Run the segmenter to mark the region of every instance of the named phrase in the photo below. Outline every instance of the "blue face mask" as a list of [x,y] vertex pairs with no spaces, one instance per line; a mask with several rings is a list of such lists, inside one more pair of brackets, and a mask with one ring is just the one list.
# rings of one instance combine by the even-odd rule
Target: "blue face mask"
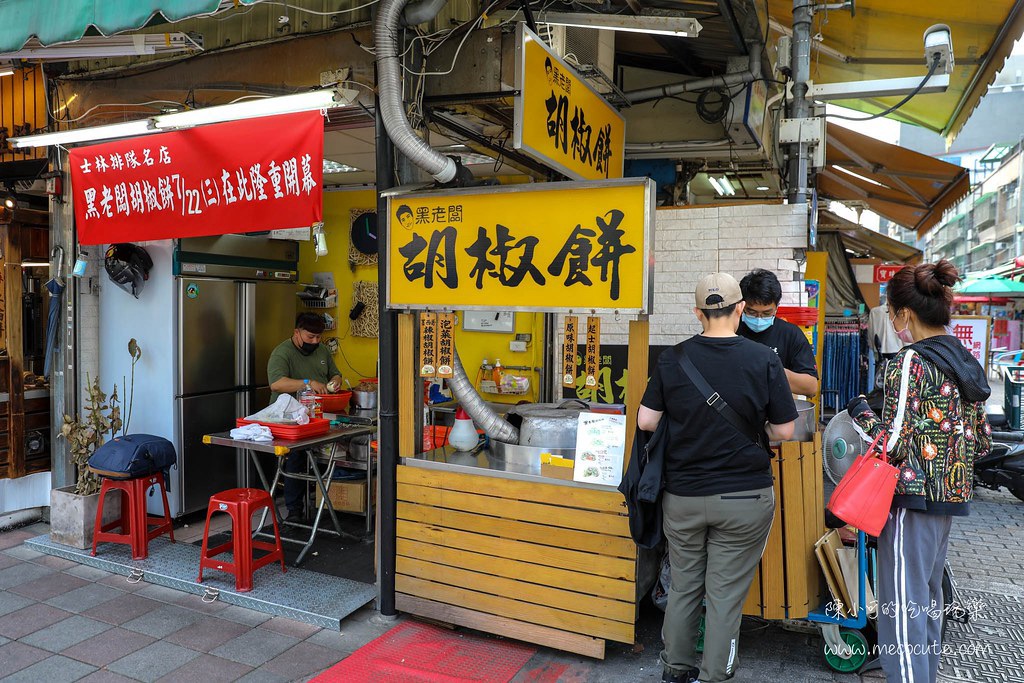
[[756,333],[764,332],[774,324],[775,316],[768,318],[758,318],[752,317],[746,314],[742,314],[742,319],[749,329]]

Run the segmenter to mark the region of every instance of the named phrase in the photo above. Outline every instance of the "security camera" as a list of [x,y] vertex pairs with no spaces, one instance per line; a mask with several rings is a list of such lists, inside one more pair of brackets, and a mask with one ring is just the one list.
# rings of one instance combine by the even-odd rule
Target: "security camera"
[[952,73],[954,62],[951,34],[949,26],[944,24],[934,24],[924,32],[924,43],[926,64],[930,69],[933,62],[937,57],[939,62],[935,72],[948,74]]

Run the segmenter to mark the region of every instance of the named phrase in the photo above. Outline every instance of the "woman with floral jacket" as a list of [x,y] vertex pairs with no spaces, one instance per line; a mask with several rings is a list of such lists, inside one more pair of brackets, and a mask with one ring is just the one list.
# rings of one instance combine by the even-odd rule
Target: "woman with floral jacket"
[[947,334],[953,297],[951,288],[959,278],[955,267],[945,259],[935,264],[910,265],[897,273],[886,288],[890,320],[898,336],[909,344],[890,361],[885,372],[883,412],[881,418],[873,413],[862,396],[852,400],[846,408],[857,425],[872,439],[884,430],[890,459],[900,470],[893,507],[878,540],[878,651],[888,682],[935,682],[940,656],[943,603],[941,584],[952,518],[969,514],[975,460],[986,454],[990,447],[990,428],[985,417],[984,402],[991,393],[982,366],[954,337]]

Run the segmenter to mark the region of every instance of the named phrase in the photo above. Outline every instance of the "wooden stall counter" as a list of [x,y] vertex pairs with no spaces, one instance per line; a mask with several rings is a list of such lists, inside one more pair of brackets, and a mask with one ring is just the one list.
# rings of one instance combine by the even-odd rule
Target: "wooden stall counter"
[[633,644],[638,598],[652,583],[657,563],[638,551],[629,534],[627,511],[621,494],[612,487],[593,485],[542,475],[539,464],[506,463],[487,450],[471,455],[444,448],[404,459],[398,468],[396,605],[400,611],[596,658],[604,658],[606,640]]

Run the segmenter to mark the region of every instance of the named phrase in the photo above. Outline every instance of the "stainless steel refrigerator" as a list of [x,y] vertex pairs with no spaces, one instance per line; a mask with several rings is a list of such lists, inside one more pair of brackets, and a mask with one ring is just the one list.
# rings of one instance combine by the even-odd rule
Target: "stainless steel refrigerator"
[[173,517],[205,509],[211,494],[248,483],[249,463],[234,449],[202,444],[202,435],[233,428],[237,417],[251,414],[268,404],[270,393],[267,376],[267,362],[272,349],[292,334],[296,310],[297,246],[295,242],[234,235],[211,238],[181,239],[175,253],[175,287],[177,352],[175,397],[176,431],[178,453],[177,486],[171,485]]

